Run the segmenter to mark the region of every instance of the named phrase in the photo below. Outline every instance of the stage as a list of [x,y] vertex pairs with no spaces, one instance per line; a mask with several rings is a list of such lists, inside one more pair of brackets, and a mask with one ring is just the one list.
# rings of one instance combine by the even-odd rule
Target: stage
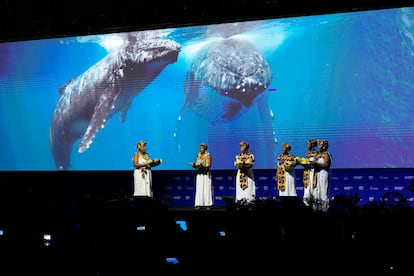
[[[143,270],[158,273],[178,272],[182,275],[206,275],[226,273],[242,273],[249,271],[256,273],[268,273],[272,271],[296,273],[310,273],[322,267],[321,275],[332,275],[335,271],[344,273],[393,274],[410,268],[411,260],[407,250],[414,245],[414,215],[412,207],[376,205],[360,207],[343,198],[333,202],[328,212],[316,211],[303,204],[299,198],[292,197],[262,200],[249,205],[235,205],[215,206],[210,210],[197,210],[190,206],[169,206],[162,202],[143,197],[123,197],[108,199],[84,197],[76,208],[69,210],[54,202],[42,208],[35,207],[32,202],[26,202],[12,215],[2,216],[1,255],[1,275],[14,275],[27,267],[15,263],[30,265],[31,269],[44,275],[135,275]],[[11,270],[15,274],[7,274],[5,270]]]
[[234,171],[214,171],[215,202],[211,210],[196,210],[193,205],[194,181],[193,172],[154,171],[154,199],[131,196],[133,179],[132,171],[93,172],[3,172],[1,176],[0,197],[0,275],[15,275],[27,268],[45,275],[134,275],[148,270],[158,273],[178,272],[182,275],[189,275],[254,272],[261,273],[277,272],[331,274],[336,272],[378,274],[394,274],[410,268],[412,262],[407,251],[414,246],[414,225],[411,184],[413,177],[412,170],[408,169],[378,170],[334,170],[331,194],[331,205],[328,212],[317,211],[303,204],[299,184],[297,197],[278,197],[274,189],[273,170],[257,170],[258,196],[253,205],[237,205],[234,201]]

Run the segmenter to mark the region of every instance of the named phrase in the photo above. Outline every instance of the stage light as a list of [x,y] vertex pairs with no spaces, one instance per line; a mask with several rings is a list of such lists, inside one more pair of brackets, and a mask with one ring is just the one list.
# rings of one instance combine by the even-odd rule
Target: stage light
[[52,238],[51,234],[46,233],[44,234],[43,235],[43,244],[47,247],[49,247],[51,243],[52,239]]
[[136,230],[139,231],[145,231],[146,230],[146,226],[144,225],[138,225],[137,227],[136,225]]
[[167,257],[166,259],[166,263],[169,264],[178,264],[179,262],[178,258],[174,257]]
[[176,224],[180,226],[183,231],[187,231],[187,225],[185,220],[176,220]]

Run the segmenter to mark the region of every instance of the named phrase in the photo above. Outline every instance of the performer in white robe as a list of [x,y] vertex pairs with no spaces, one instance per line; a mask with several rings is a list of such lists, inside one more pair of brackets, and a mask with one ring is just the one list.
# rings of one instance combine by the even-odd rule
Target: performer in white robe
[[246,142],[240,142],[240,153],[234,157],[236,158],[234,165],[238,168],[236,176],[236,195],[235,200],[237,204],[250,204],[255,202],[256,196],[256,184],[254,178],[253,167],[255,159],[254,154],[249,151],[249,144]]
[[317,183],[315,191],[317,206],[317,210],[325,212],[328,210],[330,202],[330,183],[331,181],[330,168],[332,161],[332,157],[328,150],[329,145],[327,140],[319,139],[318,144],[319,153],[316,157],[315,166],[316,164],[316,169],[318,174]]
[[212,158],[210,154],[207,150],[208,146],[204,143],[201,143],[199,149],[195,162],[191,162],[191,166],[197,170],[196,180],[195,195],[195,202],[194,206],[196,209],[200,209],[204,208],[210,211],[213,204],[213,193],[212,180],[211,175],[210,168],[212,164]]
[[135,168],[134,171],[134,187],[133,196],[143,196],[153,198],[152,176],[151,167],[158,166],[163,161],[160,159],[156,159],[152,160],[149,155],[146,151],[147,142],[141,141],[137,143],[138,152],[135,152],[133,156],[133,164]]
[[303,177],[304,190],[303,199],[304,205],[313,207],[315,198],[316,197],[315,193],[317,182],[317,172],[314,167],[314,162],[318,152],[315,148],[317,145],[317,141],[314,139],[309,139],[307,142],[307,152],[305,158],[301,159],[300,164],[304,166]]
[[299,158],[298,158],[288,152],[291,150],[291,145],[284,143],[282,145],[282,153],[277,158],[278,164],[277,162],[276,179],[279,196],[297,196],[296,185],[296,177],[295,166],[299,164]]

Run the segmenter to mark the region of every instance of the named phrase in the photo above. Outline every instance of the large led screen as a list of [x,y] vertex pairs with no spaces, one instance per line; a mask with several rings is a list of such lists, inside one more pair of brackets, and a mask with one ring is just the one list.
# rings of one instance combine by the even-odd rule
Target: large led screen
[[276,156],[281,153],[282,143],[290,143],[292,155],[305,156],[307,139],[327,139],[333,159],[332,168],[377,168],[414,167],[414,7],[237,22],[72,37],[54,38],[0,43],[0,113],[1,144],[0,171],[67,170],[133,170],[132,157],[138,141],[147,141],[147,150],[151,157],[163,159],[158,170],[188,170],[198,151],[200,143],[205,142],[213,158],[213,169],[233,169],[234,156],[239,153],[239,141],[247,141],[256,159],[255,167],[259,169],[274,169]]

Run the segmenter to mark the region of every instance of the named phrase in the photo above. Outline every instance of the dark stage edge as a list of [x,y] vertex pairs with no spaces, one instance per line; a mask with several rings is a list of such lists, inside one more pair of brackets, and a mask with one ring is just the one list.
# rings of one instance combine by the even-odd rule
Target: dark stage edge
[[[305,273],[322,275],[347,274],[351,275],[368,274],[397,275],[411,269],[412,263],[410,250],[414,245],[414,219],[413,210],[404,206],[370,206],[358,207],[347,202],[335,203],[328,212],[315,211],[303,205],[299,198],[274,201],[260,202],[250,205],[239,205],[213,206],[212,210],[195,210],[193,206],[172,206],[146,198],[124,198],[113,200],[88,200],[72,213],[65,210],[40,214],[28,209],[3,221],[4,235],[0,237],[0,275],[23,275],[26,269],[41,275],[120,275],[137,275],[147,272],[155,274],[176,273],[180,275],[201,275],[290,273]],[[45,246],[39,235],[46,232],[51,233],[53,238],[49,246]]]

